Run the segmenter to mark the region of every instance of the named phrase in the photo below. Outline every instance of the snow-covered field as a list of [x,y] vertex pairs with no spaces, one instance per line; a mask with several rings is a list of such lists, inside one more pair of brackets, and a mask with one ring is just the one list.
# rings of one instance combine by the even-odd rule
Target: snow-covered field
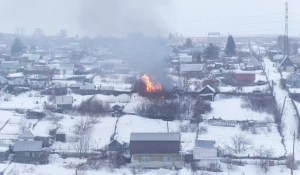
[[204,119],[220,118],[224,120],[241,120],[239,121],[246,120],[255,120],[262,121],[267,119],[265,118],[273,119],[273,116],[269,114],[264,112],[264,113],[257,112],[247,108],[243,108],[242,106],[244,102],[243,101],[242,97],[234,97],[225,99],[216,98],[215,101],[211,102],[211,105],[213,110],[210,112],[204,115]]
[[[276,125],[272,123],[270,127],[272,131],[268,131],[266,127],[262,128],[256,128],[256,134],[253,134],[251,128],[247,131],[242,131],[238,125],[234,127],[230,127],[210,126],[212,125],[202,123],[200,126],[206,126],[207,128],[207,133],[201,134],[198,135],[198,139],[201,140],[215,140],[217,145],[221,148],[225,150],[228,145],[232,145],[232,137],[233,137],[238,134],[242,134],[253,142],[252,146],[246,151],[237,155],[242,155],[244,156],[256,154],[256,150],[263,145],[266,149],[270,148],[274,150],[274,156],[283,156],[285,153],[284,147],[281,143],[281,138],[278,132],[277,133]],[[226,152],[227,154],[230,152]]]

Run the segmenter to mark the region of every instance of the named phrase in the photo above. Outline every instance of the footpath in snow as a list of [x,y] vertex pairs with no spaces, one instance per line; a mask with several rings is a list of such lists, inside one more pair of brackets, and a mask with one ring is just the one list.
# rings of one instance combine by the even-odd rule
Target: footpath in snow
[[[297,132],[298,118],[297,120],[296,112],[295,108],[294,108],[291,100],[289,97],[288,92],[280,87],[280,82],[281,76],[276,67],[273,66],[273,62],[272,62],[267,58],[264,59],[265,66],[265,70],[267,74],[268,77],[269,75],[269,81],[273,80],[274,84],[274,94],[277,102],[280,107],[282,107],[286,96],[286,100],[283,112],[282,121],[282,126],[283,128],[282,133],[284,138],[284,142],[286,147],[287,156],[292,154],[293,152],[293,137],[294,131]],[[295,159],[298,160],[300,159],[300,145],[298,140],[296,140],[295,147]]]

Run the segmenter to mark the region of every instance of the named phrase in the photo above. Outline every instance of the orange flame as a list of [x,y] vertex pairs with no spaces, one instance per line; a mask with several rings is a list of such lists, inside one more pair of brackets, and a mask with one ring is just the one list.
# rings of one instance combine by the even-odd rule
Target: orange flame
[[162,91],[162,87],[160,83],[156,83],[155,85],[153,84],[152,83],[148,75],[144,74],[142,77],[146,85],[146,91],[149,92],[159,92],[157,91],[161,92]]

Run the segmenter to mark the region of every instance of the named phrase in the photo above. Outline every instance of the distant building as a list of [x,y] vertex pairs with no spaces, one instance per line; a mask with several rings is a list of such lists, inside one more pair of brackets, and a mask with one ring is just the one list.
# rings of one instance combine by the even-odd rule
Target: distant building
[[141,166],[145,168],[164,168],[162,167],[168,168],[182,168],[183,164],[183,158],[180,154],[181,142],[180,133],[131,133],[130,142],[130,152],[132,155],[132,163]]
[[55,99],[55,103],[57,108],[70,109],[72,108],[73,102],[73,96],[56,96]]
[[181,64],[180,66],[180,70],[183,75],[189,77],[196,77],[200,75],[202,74],[200,73],[202,73],[204,69],[204,65],[202,64]]
[[236,72],[235,75],[235,79],[236,83],[241,84],[247,84],[254,83],[255,79],[255,73],[249,72]]
[[196,140],[195,145],[195,147],[193,151],[193,158],[196,163],[198,167],[202,167],[205,168],[207,167],[215,169],[219,169],[220,167],[220,162],[218,158],[218,152],[217,148],[214,147],[215,143],[215,141],[211,140]]
[[214,97],[216,93],[216,90],[210,86],[208,85],[205,86],[205,87],[200,90],[199,95],[199,96],[204,100],[214,101]]
[[279,65],[278,68],[283,72],[294,72],[295,68],[294,64],[293,63],[289,58],[287,55]]
[[286,84],[288,88],[300,88],[300,77],[299,72],[294,72],[292,73],[287,77]]
[[61,76],[72,75],[74,74],[74,64],[70,63],[61,63],[59,67],[60,74]]
[[19,71],[20,71],[21,67],[20,62],[18,61],[2,61],[0,65],[1,71],[8,73],[15,73]]
[[16,141],[13,148],[14,156],[13,160],[14,162],[23,163],[34,163],[47,164],[48,162],[49,153],[42,150],[42,141]]

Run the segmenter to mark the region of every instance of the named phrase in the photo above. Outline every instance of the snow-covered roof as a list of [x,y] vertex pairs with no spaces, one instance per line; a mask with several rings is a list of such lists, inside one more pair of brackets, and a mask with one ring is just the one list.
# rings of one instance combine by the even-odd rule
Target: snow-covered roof
[[193,61],[192,56],[191,56],[185,55],[187,56],[179,56],[180,63],[181,62],[192,62]]
[[286,56],[282,61],[279,66],[294,66],[294,65],[291,60],[290,60],[288,56]]
[[215,93],[215,89],[210,86],[211,85],[207,85],[201,89],[200,92],[204,90],[205,88],[209,88],[211,91]]
[[208,148],[214,148],[214,146],[216,142],[213,140],[196,140],[195,145],[195,147]]
[[130,140],[131,141],[180,141],[180,133],[131,133]]
[[20,66],[20,62],[18,61],[2,61],[1,64],[1,68],[4,69],[18,69]]
[[59,105],[69,104],[73,104],[73,96],[56,96],[56,104]]
[[42,151],[42,141],[16,141],[14,145],[14,149],[15,153],[17,151]]
[[18,136],[20,137],[17,138],[23,138],[34,139],[34,135],[29,131],[27,131],[25,132]]
[[192,72],[199,71],[203,71],[204,65],[202,64],[181,64],[181,71],[184,72]]

